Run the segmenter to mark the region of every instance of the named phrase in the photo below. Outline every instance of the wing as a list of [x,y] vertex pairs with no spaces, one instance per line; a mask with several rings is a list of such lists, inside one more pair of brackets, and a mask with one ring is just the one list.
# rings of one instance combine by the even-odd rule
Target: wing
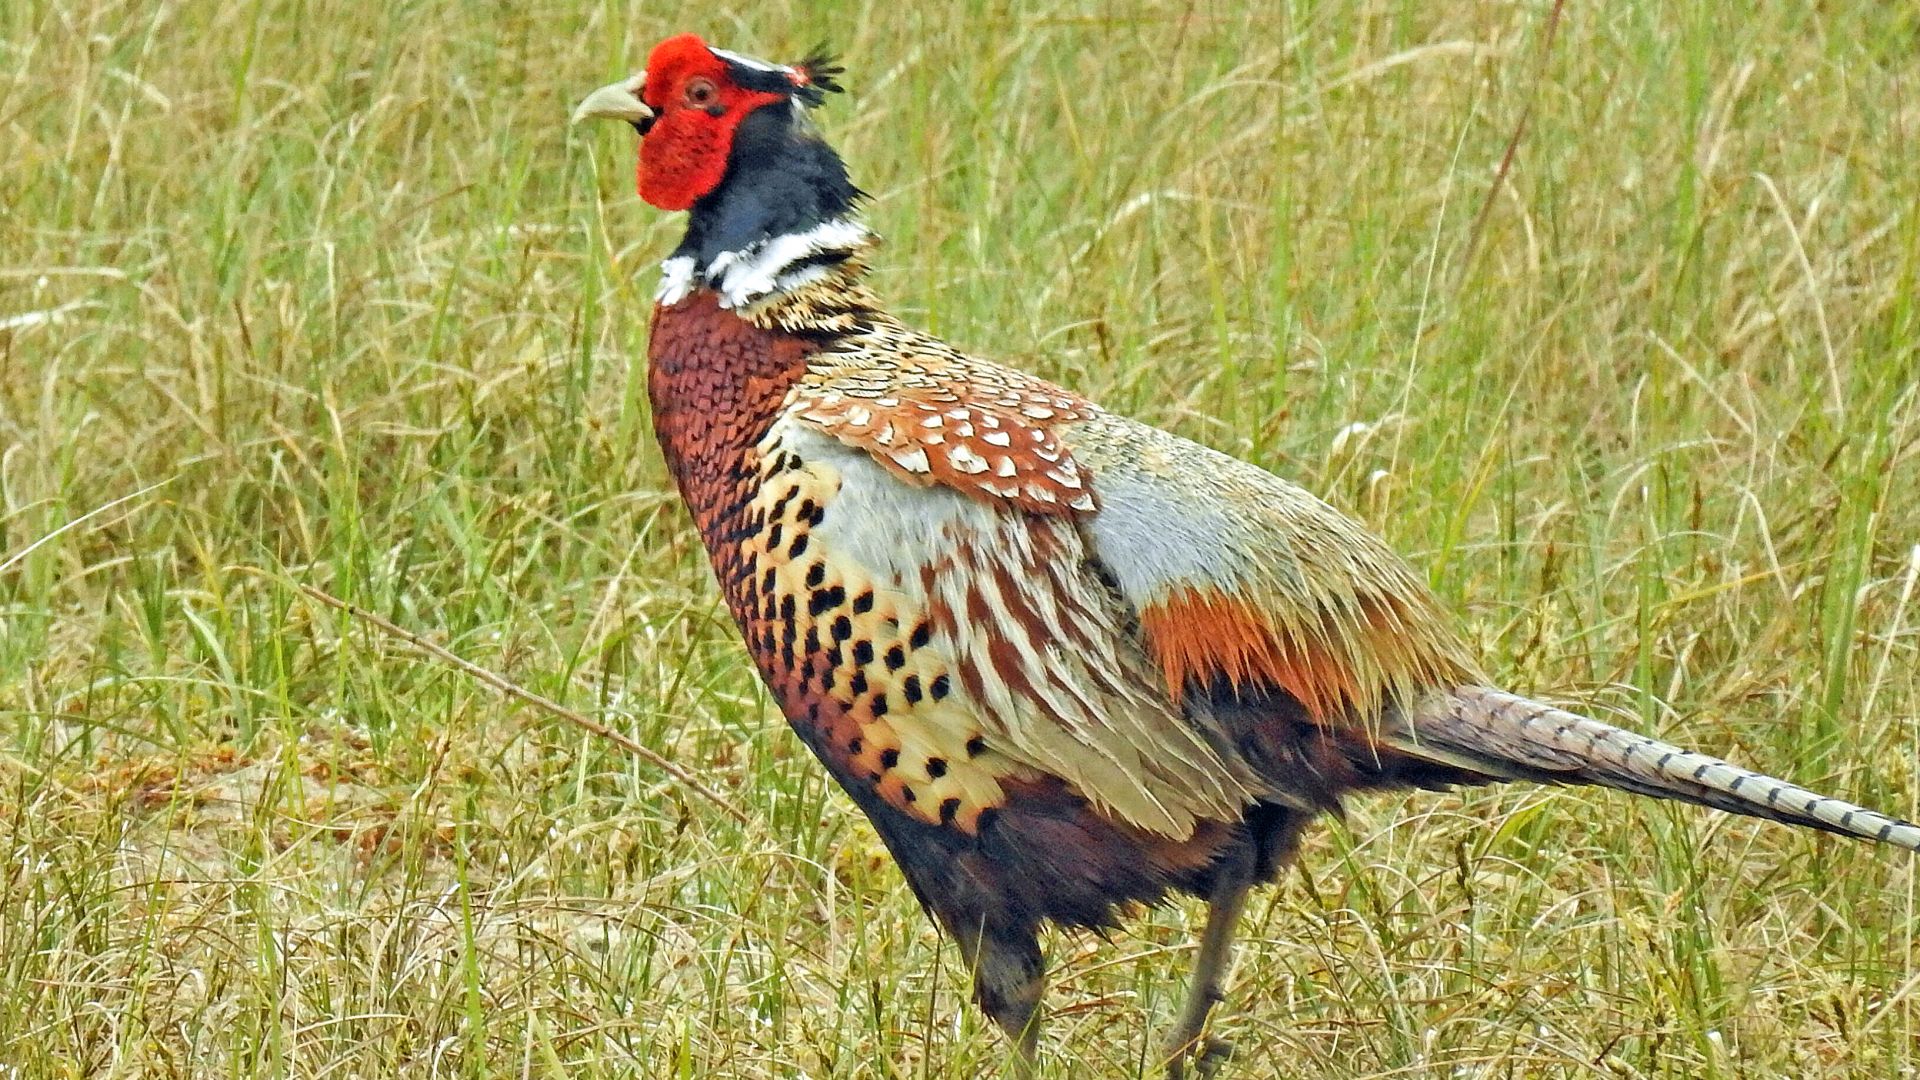
[[[909,748],[982,739],[986,753],[945,754],[947,770],[973,764],[1014,775],[1048,774],[1066,782],[1105,816],[1160,835],[1184,838],[1203,820],[1234,820],[1256,796],[1256,782],[1216,733],[1190,723],[1159,689],[1154,668],[1127,627],[1128,613],[1090,571],[1083,538],[1068,514],[1031,512],[946,485],[907,483],[864,446],[848,445],[792,414],[775,428],[785,443],[836,479],[831,512],[813,534],[844,575],[859,577],[900,624],[928,628],[921,650],[902,659],[948,673],[952,690],[939,702],[891,695],[884,721]],[[894,676],[876,663],[868,676],[874,684]],[[977,811],[968,801],[956,810],[963,823]]]
[[1250,464],[1130,420],[1103,414],[1067,429],[1064,440],[1094,480],[1102,508],[1082,521],[1090,552],[1109,573],[1123,599],[1137,615],[1145,649],[1156,660],[1168,693],[1261,687],[1283,689],[1316,721],[1337,727],[1346,720],[1372,725],[1390,702],[1410,703],[1430,691],[1471,681],[1475,671],[1423,583],[1380,539],[1309,493]]
[[844,354],[805,378],[788,401],[787,421],[840,448],[840,517],[854,524],[837,541],[929,621],[986,743],[1013,764],[1061,778],[1108,816],[1155,833],[1184,838],[1200,820],[1234,821],[1257,799],[1298,802],[1315,785],[1272,775],[1277,758],[1312,763],[1310,754],[1264,754],[1257,768],[1240,745],[1246,718],[1194,703],[1220,685],[1283,690],[1323,724],[1376,716],[1387,699],[1403,700],[1467,671],[1419,581],[1377,539],[1306,492],[1244,463],[1103,411],[1081,398],[1030,376],[967,358],[917,336],[909,345]]
[[[965,358],[933,340],[916,336],[881,348],[831,357],[792,391],[776,434],[839,477],[833,513],[820,535],[841,558],[878,582],[895,608],[927,621],[933,650],[959,685],[945,708],[967,714],[945,724],[978,731],[996,759],[1062,779],[1106,816],[1157,834],[1184,838],[1203,820],[1235,821],[1260,788],[1219,731],[1191,722],[1163,690],[1132,626],[1132,615],[1098,576],[1075,519],[1099,509],[1085,473],[1062,441],[1061,426],[1100,415],[1095,405],[1039,379]],[[889,715],[893,726],[913,728],[915,718]]]
[[935,340],[903,331],[895,341],[828,358],[831,365],[811,373],[794,389],[786,405],[790,413],[838,441],[865,450],[898,478],[916,486],[941,486],[980,499],[1046,515],[1094,511],[1098,506],[1079,465],[1060,442],[1059,426],[1098,415],[1099,409],[1073,393],[1020,372],[968,359]]

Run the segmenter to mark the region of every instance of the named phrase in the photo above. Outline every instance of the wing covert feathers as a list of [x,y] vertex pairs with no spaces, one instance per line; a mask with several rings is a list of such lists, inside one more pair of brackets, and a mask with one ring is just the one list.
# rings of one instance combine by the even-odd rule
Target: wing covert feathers
[[[987,759],[1024,777],[1057,777],[1109,819],[1158,836],[1185,840],[1205,821],[1234,821],[1258,796],[1260,785],[1221,738],[1188,718],[1159,691],[1153,667],[1128,629],[1131,616],[1090,571],[1083,538],[1062,516],[1020,513],[939,484],[916,486],[902,482],[873,455],[791,418],[777,424],[773,436],[817,469],[831,470],[839,485],[816,540],[835,553],[837,573],[872,582],[880,609],[925,627],[921,652],[951,675],[951,696],[941,703],[945,715],[963,713],[968,733],[978,731]],[[926,704],[896,700],[885,715],[888,724],[901,729],[918,726]],[[876,668],[869,679],[878,690],[882,674]]]
[[1228,747],[1157,692],[1151,665],[1125,628],[1126,616],[1087,571],[1080,539],[1071,526],[1056,519],[1002,514],[987,528],[950,525],[938,544],[946,552],[921,572],[936,638],[950,644],[967,698],[974,702],[990,743],[1016,761],[1067,781],[1096,807],[1137,828],[1164,836],[1187,838],[1203,820],[1235,820],[1264,787]]
[[1237,692],[1250,685],[1284,689],[1322,723],[1369,722],[1390,702],[1414,700],[1433,689],[1472,680],[1472,668],[1426,587],[1380,539],[1308,492],[1250,464],[1124,418],[1104,414],[1068,428],[1068,446],[1091,473],[1102,508],[1082,521],[1092,552],[1139,616],[1141,632],[1171,697],[1224,685]]
[[845,443],[865,450],[897,477],[917,486],[941,485],[977,499],[1010,504],[1033,514],[1056,515],[1097,510],[1096,499],[1083,469],[1063,444],[1057,427],[1097,415],[1097,408],[1078,395],[1023,373],[968,358],[935,340],[883,323],[857,348],[830,354],[791,391],[787,405],[792,415]]
[[1714,758],[1506,692],[1477,686],[1464,686],[1428,699],[1411,714],[1412,738],[1420,745],[1436,747],[1524,778],[1553,782],[1589,783],[1639,794],[1703,805],[1735,813],[1862,838],[1920,852],[1919,826]]

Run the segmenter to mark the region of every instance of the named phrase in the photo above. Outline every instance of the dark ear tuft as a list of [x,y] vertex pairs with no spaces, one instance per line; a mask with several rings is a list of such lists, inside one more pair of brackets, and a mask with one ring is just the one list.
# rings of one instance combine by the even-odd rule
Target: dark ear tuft
[[824,42],[812,48],[806,57],[793,64],[792,68],[800,77],[796,82],[796,91],[807,104],[817,106],[823,102],[827,92],[844,92],[844,87],[838,79],[846,71]]

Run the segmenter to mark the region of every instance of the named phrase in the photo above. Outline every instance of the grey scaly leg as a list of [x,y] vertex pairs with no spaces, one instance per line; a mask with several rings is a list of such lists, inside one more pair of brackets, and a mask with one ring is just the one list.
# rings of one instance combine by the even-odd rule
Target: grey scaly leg
[[1167,1080],[1183,1080],[1188,1056],[1194,1056],[1201,1077],[1211,1076],[1230,1051],[1226,1044],[1201,1040],[1212,1007],[1224,999],[1224,983],[1231,969],[1233,937],[1251,890],[1251,876],[1238,868],[1225,872],[1213,891],[1185,1005],[1167,1043]]

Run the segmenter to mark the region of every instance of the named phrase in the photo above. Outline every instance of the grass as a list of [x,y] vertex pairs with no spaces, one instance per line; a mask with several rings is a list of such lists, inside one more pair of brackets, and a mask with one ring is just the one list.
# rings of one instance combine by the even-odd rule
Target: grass
[[[963,978],[861,820],[778,722],[744,662],[651,442],[639,376],[653,272],[677,225],[633,198],[628,136],[563,126],[567,106],[684,27],[750,53],[793,55],[825,36],[846,52],[853,92],[824,113],[889,239],[877,285],[914,321],[1295,478],[1367,520],[1424,569],[1500,679],[1905,815],[1920,803],[1920,236],[1912,148],[1920,142],[1919,13],[1877,1],[1585,5],[1401,2],[686,5],[23,0],[0,8],[0,1076],[977,1076],[997,1068],[1002,1045],[964,1004]],[[1914,864],[1898,852],[1586,790],[1516,789],[1371,800],[1309,842],[1304,872],[1256,900],[1225,1031],[1245,1077],[1912,1077],[1920,1029]],[[1126,1076],[1144,1069],[1173,1008],[1199,919],[1181,904],[1106,942],[1055,938],[1049,1076]],[[524,707],[305,596],[304,583],[364,606],[672,756],[746,813],[744,826],[613,744]]]

